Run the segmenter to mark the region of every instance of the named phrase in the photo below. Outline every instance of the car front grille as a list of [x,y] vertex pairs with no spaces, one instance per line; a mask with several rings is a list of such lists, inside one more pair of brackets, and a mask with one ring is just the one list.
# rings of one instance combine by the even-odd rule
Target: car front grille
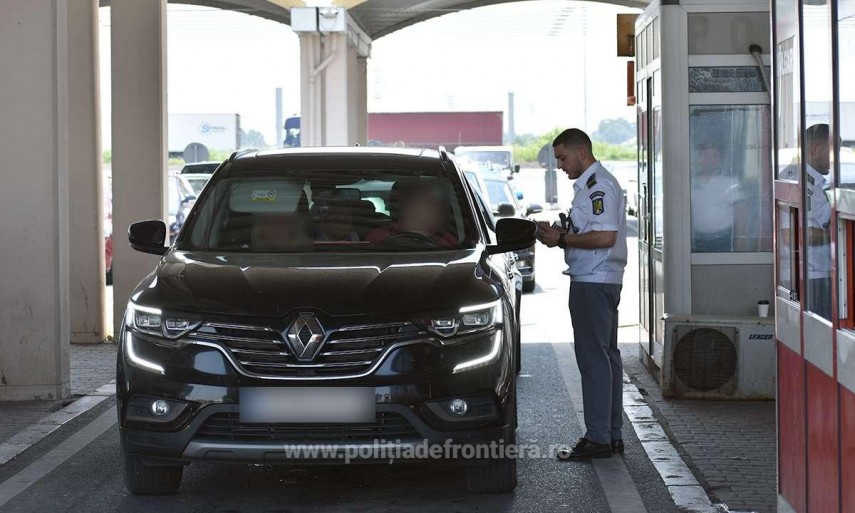
[[417,340],[428,336],[411,323],[392,323],[377,325],[360,325],[343,327],[328,333],[319,353],[312,361],[306,362],[297,359],[281,333],[267,327],[207,322],[194,332],[193,338],[216,342],[226,348],[245,371],[257,375],[281,377],[344,377],[361,374],[369,370],[384,354],[390,347],[397,343]]
[[284,442],[296,444],[311,444],[325,442],[370,442],[382,440],[389,442],[400,440],[416,440],[421,438],[418,432],[406,418],[396,413],[378,412],[374,422],[362,423],[242,423],[239,418],[239,414],[234,412],[212,414],[202,425],[195,435],[196,440],[217,441],[261,442]]

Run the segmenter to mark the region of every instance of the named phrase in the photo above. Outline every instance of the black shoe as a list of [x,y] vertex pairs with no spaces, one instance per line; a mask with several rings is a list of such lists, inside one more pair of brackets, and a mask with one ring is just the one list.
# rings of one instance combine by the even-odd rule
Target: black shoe
[[623,440],[612,440],[611,445],[611,449],[613,454],[620,454],[624,453],[624,444]]
[[594,458],[610,458],[612,454],[612,449],[610,444],[597,444],[583,437],[572,450],[562,449],[557,452],[557,459],[564,461],[575,461],[586,460]]

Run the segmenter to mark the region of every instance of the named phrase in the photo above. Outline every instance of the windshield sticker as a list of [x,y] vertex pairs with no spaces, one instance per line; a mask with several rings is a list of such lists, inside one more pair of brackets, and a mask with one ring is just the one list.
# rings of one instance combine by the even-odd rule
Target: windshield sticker
[[264,190],[253,190],[252,195],[251,202],[275,202],[277,195],[277,191],[272,189],[266,189]]

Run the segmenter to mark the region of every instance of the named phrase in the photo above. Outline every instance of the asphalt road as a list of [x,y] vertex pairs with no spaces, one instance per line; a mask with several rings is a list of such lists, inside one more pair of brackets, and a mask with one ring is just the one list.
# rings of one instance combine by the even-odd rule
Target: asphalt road
[[[263,465],[193,464],[185,469],[183,484],[178,495],[162,497],[139,497],[128,494],[122,482],[117,429],[114,424],[88,444],[70,439],[58,446],[66,437],[109,416],[112,406],[108,404],[63,431],[61,438],[52,437],[10,464],[0,467],[0,499],[12,483],[25,488],[0,508],[1,512],[225,512],[400,512],[598,512],[665,513],[677,511],[663,483],[628,423],[625,429],[627,452],[621,457],[596,463],[565,463],[556,461],[549,447],[574,443],[583,434],[570,397],[578,396],[578,384],[572,381],[573,367],[569,315],[566,308],[568,279],[560,274],[564,264],[558,251],[538,251],[538,289],[523,299],[523,372],[518,381],[519,413],[518,443],[537,446],[545,457],[519,459],[519,486],[514,494],[483,496],[467,494],[462,470],[454,467],[405,465],[280,467]],[[615,507],[614,497],[634,488],[641,502],[625,502]],[[54,468],[48,464],[61,448],[66,460]],[[33,468],[44,470],[42,478],[33,478]],[[635,351],[635,347],[629,343],[623,350]]]

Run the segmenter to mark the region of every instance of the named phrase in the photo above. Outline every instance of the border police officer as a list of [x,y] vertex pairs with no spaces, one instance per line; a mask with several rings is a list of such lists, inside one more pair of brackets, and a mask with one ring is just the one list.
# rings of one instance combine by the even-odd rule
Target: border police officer
[[583,402],[586,433],[573,449],[559,451],[558,458],[562,460],[575,460],[610,457],[614,453],[622,453],[622,362],[617,343],[618,307],[627,257],[625,202],[619,182],[594,158],[590,137],[579,129],[568,129],[560,134],[553,143],[554,154],[559,166],[574,183],[575,195],[569,217],[560,228],[541,222],[537,238],[548,247],[563,248],[571,280],[569,304],[574,334],[574,347],[582,380]]

